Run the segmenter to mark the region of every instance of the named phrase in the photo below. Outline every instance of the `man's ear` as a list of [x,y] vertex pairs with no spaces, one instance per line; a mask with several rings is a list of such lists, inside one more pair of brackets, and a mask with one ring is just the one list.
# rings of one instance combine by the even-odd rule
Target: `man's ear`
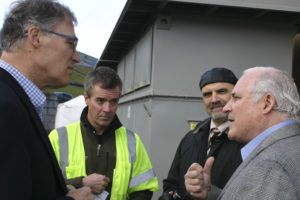
[[40,43],[40,39],[42,32],[37,26],[33,26],[29,28],[27,32],[28,37],[28,41],[35,47],[37,48],[38,47]]
[[263,112],[264,114],[268,114],[270,112],[276,107],[276,100],[273,94],[269,93],[265,94],[265,95],[262,100],[263,100]]
[[89,98],[86,92],[82,95],[84,95],[85,102],[88,107],[89,102]]

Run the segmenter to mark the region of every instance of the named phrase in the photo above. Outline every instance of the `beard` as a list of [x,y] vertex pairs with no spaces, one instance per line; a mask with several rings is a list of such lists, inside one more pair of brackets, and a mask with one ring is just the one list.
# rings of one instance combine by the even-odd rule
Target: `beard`
[[211,115],[212,119],[217,121],[221,120],[219,121],[227,121],[228,117],[228,114],[223,112],[212,112]]
[[219,108],[212,110],[211,114],[211,118],[215,121],[220,122],[224,122],[228,120],[228,114],[223,112],[223,107],[221,108]]

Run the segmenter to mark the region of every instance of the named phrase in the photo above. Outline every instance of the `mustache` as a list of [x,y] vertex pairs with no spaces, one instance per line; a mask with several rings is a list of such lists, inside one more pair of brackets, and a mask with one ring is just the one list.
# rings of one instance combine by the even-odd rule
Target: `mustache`
[[110,118],[114,116],[111,114],[105,113],[101,113],[96,116],[101,117],[103,117]]
[[219,101],[215,102],[214,101],[210,107],[210,109],[214,109],[216,107],[221,107],[219,106],[223,107],[227,104],[225,103],[223,103]]

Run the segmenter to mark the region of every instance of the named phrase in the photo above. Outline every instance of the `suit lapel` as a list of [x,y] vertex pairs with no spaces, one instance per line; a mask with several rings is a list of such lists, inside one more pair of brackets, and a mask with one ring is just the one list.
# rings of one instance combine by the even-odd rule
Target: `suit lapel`
[[54,153],[52,147],[48,138],[48,135],[35,109],[28,96],[23,89],[15,79],[6,71],[1,68],[0,69],[0,79],[6,83],[15,93],[19,98],[19,99],[30,114],[31,119],[32,123],[36,130],[36,132],[44,145],[46,150],[53,165],[52,165],[58,180],[59,180],[60,184],[63,188],[61,190],[66,191],[65,183],[59,167]]
[[202,122],[200,122],[196,129],[193,131],[194,137],[195,138],[194,141],[193,146],[194,144],[194,149],[198,149],[196,159],[199,164],[203,166],[205,163],[206,158],[207,160],[207,151],[208,139],[210,123],[210,118]]
[[240,165],[229,180],[219,196],[218,199],[222,199],[219,197],[222,197],[224,193],[227,188],[239,175],[242,170],[251,163],[252,160],[260,153],[268,147],[273,144],[280,140],[299,134],[299,128],[300,130],[299,124],[296,123],[288,125],[282,127],[275,131],[261,142],[254,150]]
[[292,124],[282,127],[275,131],[262,141],[247,158],[243,162],[243,166],[247,166],[256,156],[268,147],[273,144],[280,140],[290,137],[295,135],[297,131],[296,132],[297,128],[299,131],[299,126],[296,124]]

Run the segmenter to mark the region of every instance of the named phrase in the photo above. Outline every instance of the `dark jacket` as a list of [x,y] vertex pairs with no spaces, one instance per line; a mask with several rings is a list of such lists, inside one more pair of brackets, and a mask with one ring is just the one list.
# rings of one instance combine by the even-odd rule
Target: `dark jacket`
[[56,159],[46,132],[36,111],[29,98],[17,81],[6,71],[0,68],[0,131],[0,156],[1,160],[0,169],[0,198],[12,200],[43,200],[66,199],[73,199],[70,197],[64,197],[67,191],[63,178]]
[[219,188],[223,188],[235,170],[239,165],[242,161],[240,150],[243,145],[228,139],[227,134],[223,133],[221,136],[217,137],[213,140],[210,152],[207,157],[208,135],[209,137],[210,123],[211,119],[210,118],[198,123],[195,129],[187,133],[181,141],[177,150],[172,164],[167,178],[163,180],[163,189],[165,194],[169,191],[177,191],[180,196],[184,199],[191,199],[191,198],[186,191],[184,181],[184,176],[192,163],[197,162],[202,166],[204,166],[205,162],[209,156],[216,157],[212,168],[211,175],[211,182]]

